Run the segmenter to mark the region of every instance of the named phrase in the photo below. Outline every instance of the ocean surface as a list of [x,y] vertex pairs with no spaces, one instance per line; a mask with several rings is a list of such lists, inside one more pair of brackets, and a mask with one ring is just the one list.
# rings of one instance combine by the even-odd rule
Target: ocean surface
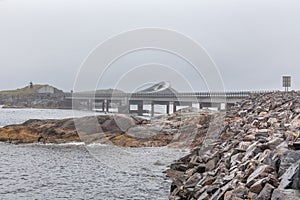
[[[101,145],[89,145],[87,146],[82,143],[73,143],[60,145],[30,144],[15,145],[11,144],[0,143],[0,199],[64,199],[101,199],[105,200],[114,199],[134,199],[138,200],[143,199],[168,199],[169,190],[171,181],[165,177],[163,172],[172,161],[181,157],[188,153],[180,150],[170,149],[166,147],[158,148],[122,148],[113,146]],[[0,126],[12,124],[21,123],[29,119],[50,119],[68,118],[74,116],[73,110],[65,110],[28,109],[0,109]],[[79,111],[75,113],[76,117],[94,114],[89,112]]]
[[94,115],[94,113],[89,111],[75,111],[71,110],[55,109],[36,109],[32,108],[24,109],[1,109],[0,107],[0,127],[13,124],[17,124],[22,123],[29,119],[54,119],[71,118],[75,116],[77,117],[81,117],[85,116]]

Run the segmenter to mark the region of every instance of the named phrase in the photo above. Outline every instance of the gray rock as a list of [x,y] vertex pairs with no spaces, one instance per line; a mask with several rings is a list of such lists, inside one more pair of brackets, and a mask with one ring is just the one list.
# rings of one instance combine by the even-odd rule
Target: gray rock
[[255,135],[256,139],[265,138],[269,136],[269,132],[268,129],[259,129],[257,133]]
[[299,176],[300,164],[300,160],[290,166],[283,175],[282,175],[280,184],[278,188],[281,189],[300,189],[299,186],[299,180],[300,182]]
[[269,125],[273,125],[273,124],[278,122],[277,118],[269,118],[267,122],[271,124]]
[[267,200],[271,198],[273,190],[276,189],[273,186],[268,183],[266,183],[266,184],[262,190],[256,198],[256,200]]
[[202,193],[198,199],[199,200],[207,200],[211,197],[206,193],[208,192],[203,192],[205,193]]
[[218,200],[223,198],[226,191],[227,192],[229,190],[233,189],[232,182],[230,182],[228,183],[224,186],[217,190],[210,199],[213,200]]
[[298,115],[291,121],[291,125],[290,128],[295,129],[299,128],[300,126],[300,114]]
[[186,182],[184,185],[185,188],[188,188],[195,187],[199,181],[201,177],[201,174],[197,173],[196,173],[190,177]]
[[252,143],[253,142],[240,142],[238,148],[239,149],[243,151],[246,151],[248,148]]
[[208,161],[205,166],[206,166],[206,170],[210,171],[214,169],[215,169],[216,165],[219,160],[217,157],[214,157]]
[[275,170],[274,169],[272,166],[266,165],[262,165],[258,167],[248,178],[246,183],[249,187],[250,186],[256,181],[254,180],[260,177],[263,176],[263,172],[270,173]]
[[293,111],[296,113],[300,113],[300,108],[297,108]]
[[243,159],[242,158],[242,162],[244,162],[248,160],[253,154],[253,153],[257,147],[258,142],[255,142],[253,143],[247,148],[246,153]]
[[247,189],[244,185],[240,185],[236,187],[235,187],[233,191],[233,197],[234,195],[236,199],[237,198],[245,199],[245,196],[246,198],[248,191],[248,187]]
[[282,138],[274,137],[276,138],[272,138],[267,144],[269,148],[269,149],[273,150],[274,149],[280,144],[284,141],[283,140]]
[[245,117],[247,114],[247,110],[242,110],[244,111],[240,111],[239,114],[240,117]]
[[300,200],[300,192],[299,190],[287,189],[275,189],[273,192],[271,200]]
[[282,176],[285,172],[291,165],[295,163],[299,160],[300,160],[300,151],[287,151],[283,153],[280,160],[281,160],[278,174],[280,175],[278,176]]
[[254,193],[259,194],[262,190],[263,189],[265,184],[266,184],[267,180],[267,178],[264,178],[256,182],[250,187],[249,191]]

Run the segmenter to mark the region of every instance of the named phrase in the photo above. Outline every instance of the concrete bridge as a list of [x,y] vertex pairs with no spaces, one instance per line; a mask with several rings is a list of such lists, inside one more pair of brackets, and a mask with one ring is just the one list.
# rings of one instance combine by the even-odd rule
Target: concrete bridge
[[[71,97],[67,97],[67,100],[71,100],[73,103],[73,108],[77,109],[94,110],[106,112],[109,112],[111,108],[117,108],[116,112],[123,113],[136,113],[140,115],[147,112],[153,116],[155,112],[154,107],[156,105],[164,105],[166,108],[166,113],[170,114],[170,107],[172,107],[172,111],[176,112],[178,106],[193,106],[197,105],[200,109],[212,107],[216,108],[220,110],[224,110],[235,104],[237,102],[248,97],[252,94],[264,94],[273,92],[275,91],[249,91],[227,92],[173,92],[170,90],[164,90],[157,92],[147,92],[125,93],[118,91],[114,92],[114,91],[90,93],[74,93]],[[145,105],[150,105],[151,109],[147,110],[143,109]],[[131,109],[132,105],[134,104],[137,109]]]

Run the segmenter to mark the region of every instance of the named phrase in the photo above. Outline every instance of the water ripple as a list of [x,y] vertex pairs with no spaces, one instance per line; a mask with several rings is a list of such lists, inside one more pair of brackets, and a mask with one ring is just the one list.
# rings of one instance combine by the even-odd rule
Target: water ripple
[[[114,151],[114,147],[92,146],[102,152],[97,154],[98,160],[103,154],[103,160],[116,156],[121,162],[128,160],[135,162],[123,167],[117,166],[107,166],[90,155],[84,146],[72,145],[68,146],[50,145],[13,145],[0,143],[0,151],[3,152],[0,158],[0,193],[1,199],[140,199],[157,199],[159,200],[168,199],[170,181],[165,178],[162,172],[171,161],[183,155],[180,151],[162,148],[131,149],[127,151],[138,151],[141,153],[126,153],[122,157],[118,156],[119,150]],[[161,161],[160,165],[156,165],[157,161]],[[117,163],[110,163],[111,165]]]

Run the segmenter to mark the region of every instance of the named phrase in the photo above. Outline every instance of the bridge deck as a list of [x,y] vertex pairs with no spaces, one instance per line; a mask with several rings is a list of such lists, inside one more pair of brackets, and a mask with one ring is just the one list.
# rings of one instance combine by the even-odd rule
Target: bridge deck
[[92,99],[115,98],[144,98],[142,97],[151,98],[182,98],[186,97],[197,98],[243,98],[248,97],[253,94],[261,94],[272,93],[276,91],[236,91],[234,92],[192,92],[170,93],[122,93],[118,92],[114,93],[104,93],[100,94],[94,93],[74,93],[72,97],[65,97],[68,99],[87,99],[94,98]]

